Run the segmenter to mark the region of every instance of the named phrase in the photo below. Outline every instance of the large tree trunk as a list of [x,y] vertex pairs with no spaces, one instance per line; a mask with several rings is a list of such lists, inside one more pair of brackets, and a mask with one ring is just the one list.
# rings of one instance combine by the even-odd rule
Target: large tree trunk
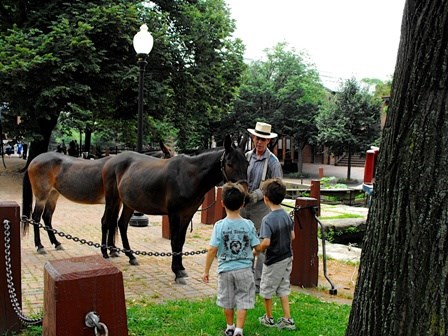
[[302,174],[303,172],[303,156],[302,151],[303,153],[303,148],[305,147],[305,143],[299,140],[298,142],[297,151],[297,170],[298,174]]
[[448,335],[448,329],[448,154],[448,0],[407,0],[404,12],[400,45],[395,73],[392,86],[391,103],[381,145],[372,206],[369,214],[357,285],[346,335],[361,336],[376,335]]
[[91,151],[91,140],[92,132],[90,128],[86,126],[85,131],[84,147],[84,151],[90,153]]
[[49,120],[45,119],[41,119],[37,120],[40,130],[40,134],[42,138],[35,140],[31,142],[29,150],[29,154],[27,158],[26,167],[27,168],[30,162],[38,155],[42,153],[47,152],[52,132],[56,125],[57,124],[58,116],[56,115]]

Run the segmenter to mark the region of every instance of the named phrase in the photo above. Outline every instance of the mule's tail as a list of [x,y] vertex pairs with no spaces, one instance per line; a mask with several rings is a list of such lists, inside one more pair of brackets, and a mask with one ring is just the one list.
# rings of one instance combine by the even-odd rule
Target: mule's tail
[[[29,220],[31,217],[33,197],[32,189],[29,177],[28,170],[27,168],[24,173],[22,191],[22,216],[26,216]],[[26,235],[29,229],[29,223],[28,221],[24,221],[23,223],[22,221],[23,234]]]

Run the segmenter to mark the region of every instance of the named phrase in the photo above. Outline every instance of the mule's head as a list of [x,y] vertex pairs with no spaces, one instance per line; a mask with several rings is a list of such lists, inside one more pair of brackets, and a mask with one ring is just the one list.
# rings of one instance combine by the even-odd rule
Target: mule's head
[[225,150],[222,156],[221,161],[221,168],[224,180],[224,182],[228,182],[228,181],[241,183],[247,191],[248,186],[247,179],[247,175],[248,161],[245,156],[243,151],[240,149],[235,147],[230,136],[226,135],[224,146]]

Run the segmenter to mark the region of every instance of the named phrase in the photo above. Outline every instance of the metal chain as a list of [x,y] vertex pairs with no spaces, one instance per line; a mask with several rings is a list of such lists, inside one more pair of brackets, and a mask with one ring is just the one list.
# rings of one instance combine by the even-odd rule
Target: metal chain
[[43,317],[34,319],[26,317],[22,312],[20,305],[18,301],[15,289],[11,263],[11,241],[10,222],[6,218],[3,222],[4,226],[4,235],[5,259],[6,277],[7,285],[11,303],[14,310],[17,315],[23,324],[28,325],[32,325],[41,324],[43,320]]
[[87,313],[85,317],[85,325],[90,328],[94,328],[95,336],[108,336],[108,329],[105,323],[100,322],[100,318],[98,314],[96,312],[90,311],[92,312]]
[[207,249],[197,251],[185,252],[159,252],[143,251],[128,249],[113,247],[103,244],[97,243],[84,239],[79,238],[55,229],[54,228],[50,228],[40,223],[36,222],[32,219],[28,219],[26,216],[22,216],[22,222],[28,221],[28,223],[34,225],[47,231],[53,232],[54,234],[64,238],[78,242],[82,245],[92,246],[96,248],[110,249],[110,250],[115,252],[130,253],[137,255],[148,256],[160,257],[164,257],[179,256],[179,255],[186,256],[198,255],[207,253]]
[[205,208],[203,208],[196,210],[199,212],[207,210],[214,206],[216,204],[216,200],[214,200],[210,205]]

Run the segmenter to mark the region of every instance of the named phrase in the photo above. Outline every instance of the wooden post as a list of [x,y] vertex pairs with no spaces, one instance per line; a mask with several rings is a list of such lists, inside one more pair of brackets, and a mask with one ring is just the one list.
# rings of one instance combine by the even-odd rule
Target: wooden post
[[217,187],[216,190],[216,206],[213,208],[215,209],[214,214],[214,222],[219,221],[217,220],[223,219],[226,215],[225,209],[222,205],[221,203],[222,199],[222,187]]
[[99,315],[100,322],[106,325],[109,335],[128,335],[126,309],[122,273],[114,265],[98,255],[48,261],[45,265],[44,278],[44,307],[43,336],[55,336],[59,335],[72,336],[90,336],[95,334],[93,329],[85,326],[85,316],[90,312],[94,312]]
[[295,207],[300,208],[295,215],[295,221],[294,226],[295,238],[292,242],[293,255],[294,255],[290,280],[291,284],[306,288],[318,286],[318,261],[317,224],[312,209],[309,207],[317,206],[317,200],[313,198],[301,197],[297,197]]
[[215,187],[214,187],[208,191],[205,196],[201,206],[201,223],[206,224],[213,224],[214,222],[214,214],[216,206],[215,193]]
[[319,173],[319,178],[323,178],[324,176],[324,168],[323,167],[319,167],[319,171],[318,169]]
[[373,150],[367,150],[366,152],[366,156],[364,170],[364,178],[363,180],[364,184],[371,184],[373,183],[374,171],[375,155],[375,151]]
[[162,237],[166,239],[170,239],[170,232],[169,219],[168,215],[163,215],[162,218]]
[[321,201],[320,184],[320,180],[311,180],[310,192],[310,196],[311,198],[315,198],[317,201],[318,210],[317,211],[317,216],[320,216],[321,212]]
[[21,323],[19,318],[15,312],[11,303],[10,297],[7,284],[5,254],[5,242],[4,221],[7,220],[10,226],[10,252],[12,276],[18,305],[22,308],[21,275],[21,244],[20,221],[20,208],[16,202],[10,201],[1,201],[0,204],[0,306],[0,335],[9,335],[21,330]]

